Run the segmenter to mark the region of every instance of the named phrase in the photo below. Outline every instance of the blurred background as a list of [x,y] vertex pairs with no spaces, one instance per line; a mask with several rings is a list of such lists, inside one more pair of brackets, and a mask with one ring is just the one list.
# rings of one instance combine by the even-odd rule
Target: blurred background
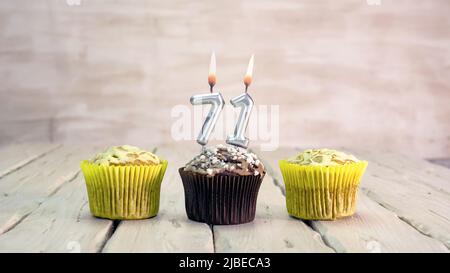
[[356,149],[386,150],[423,158],[441,158],[450,156],[450,1],[365,0],[327,1],[323,0],[227,1],[56,0],[38,1],[0,1],[0,146],[18,142],[90,143],[148,145],[173,142],[170,132],[172,124],[171,109],[178,104],[189,105],[190,95],[208,92],[207,77],[210,54],[214,50],[217,56],[217,87],[227,100],[241,93],[243,89],[242,80],[250,54],[255,54],[254,82],[250,90],[257,105],[280,105],[280,145],[310,147],[348,147]]

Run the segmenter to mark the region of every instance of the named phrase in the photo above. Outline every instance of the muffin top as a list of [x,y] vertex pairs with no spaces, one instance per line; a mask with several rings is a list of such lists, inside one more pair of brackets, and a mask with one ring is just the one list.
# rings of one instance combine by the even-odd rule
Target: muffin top
[[161,163],[160,159],[154,154],[150,152],[142,150],[137,147],[129,145],[125,145],[121,146],[116,146],[112,147],[101,153],[97,154],[93,160],[91,160],[92,163],[97,164],[104,166],[113,166],[136,165],[157,165]]
[[341,152],[336,150],[328,149],[309,149],[300,153],[296,156],[287,160],[289,161],[287,162],[301,165],[324,166],[336,166],[359,162],[359,161],[355,156]]
[[218,144],[220,145],[209,147],[203,147],[201,153],[195,157],[185,165],[184,171],[190,171],[195,173],[204,174],[211,176],[218,174],[231,174],[243,176],[265,174],[265,167],[255,154],[250,152],[246,149],[230,145],[226,145]]

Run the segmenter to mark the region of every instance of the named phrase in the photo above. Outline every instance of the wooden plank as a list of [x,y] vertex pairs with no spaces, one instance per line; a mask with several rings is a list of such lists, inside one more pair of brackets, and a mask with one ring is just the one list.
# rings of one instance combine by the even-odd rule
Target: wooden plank
[[[447,251],[441,242],[429,238],[411,227],[411,223],[407,224],[387,209],[371,200],[363,194],[360,193],[357,214],[353,217],[331,222],[332,221],[311,221],[311,225],[323,236],[324,240],[338,252],[359,252],[384,251],[391,252],[414,251],[418,252],[427,251],[438,252]],[[277,161],[294,155],[299,149],[280,148],[275,152],[261,153],[263,162],[273,167]],[[388,183],[382,186],[386,191],[390,191],[393,199],[397,196],[405,201],[405,205],[416,202],[416,197],[412,194],[410,199],[400,190],[393,190]],[[269,168],[276,178],[280,187],[285,188],[278,166],[275,168]],[[370,171],[363,176],[362,189],[367,185],[377,184],[372,181]],[[370,161],[369,170],[374,163]],[[416,187],[425,187],[420,184]],[[373,193],[368,195],[372,197]]]
[[271,175],[267,173],[261,186],[258,196],[257,210],[255,220],[250,223],[237,226],[213,226],[214,230],[215,248],[216,252],[332,252],[333,250],[325,245],[319,234],[306,225],[303,221],[289,217],[285,205],[285,199],[279,188],[275,185]]
[[382,207],[360,192],[358,203],[357,213],[353,216],[335,221],[311,221],[311,225],[320,233],[326,242],[338,252],[437,252],[450,252],[441,242],[423,235],[414,228],[398,218],[395,214]]
[[450,190],[449,188],[450,176],[447,176],[447,169],[433,164],[420,159],[416,159],[390,153],[360,152],[355,153],[361,157],[365,156],[370,163],[365,176],[365,182],[362,186],[362,190],[372,199],[395,213],[403,220],[411,225],[424,234],[441,241],[450,249]]
[[17,144],[4,147],[0,149],[1,158],[0,159],[0,178],[20,168],[42,156],[50,152],[59,146],[55,144],[41,143],[32,144],[29,143],[25,144]]
[[0,252],[95,252],[100,251],[108,237],[113,227],[113,222],[109,220],[95,218],[90,215],[84,179],[80,173],[73,181],[64,184],[60,190],[54,195],[45,200],[40,206],[21,222],[10,231],[0,236]]
[[182,166],[195,155],[200,150],[196,145],[184,146],[179,146],[173,145],[170,147],[162,147],[157,149],[157,154],[170,162],[161,189],[161,200],[159,214],[155,217],[147,220],[131,221],[122,221],[104,248],[104,252],[213,252],[214,248],[212,232],[209,226],[205,224],[192,221],[188,219],[185,212],[184,195],[182,183],[177,169]]
[[[390,152],[385,153],[375,152],[369,152],[365,152],[369,157],[373,157],[374,159],[382,157],[387,164],[392,164],[396,167],[401,168],[406,168],[415,172],[436,177],[446,178],[450,177],[450,169],[443,166],[441,166],[418,157],[413,157],[402,154]],[[445,162],[447,159],[447,163],[449,159],[442,158],[441,160]],[[440,159],[435,159],[438,161]]]
[[79,165],[81,160],[93,155],[93,150],[88,148],[82,149],[75,147],[62,147],[32,162],[18,172],[14,172],[0,179],[0,235],[12,228],[34,210],[48,197],[55,193],[61,186],[74,178],[79,171]]
[[441,241],[450,249],[450,199],[447,193],[435,189],[427,185],[404,179],[405,180],[387,176],[380,171],[375,171],[373,167],[375,165],[373,161],[369,166],[365,175],[364,182],[361,187],[365,194],[383,206],[394,212],[398,217],[411,225],[424,234]]
[[444,192],[450,195],[450,169],[429,162],[418,158],[413,158],[393,153],[367,152],[359,151],[355,153],[362,158],[367,158],[374,163],[372,167],[377,173],[401,180],[409,181],[409,183],[416,183],[425,184],[439,191]]

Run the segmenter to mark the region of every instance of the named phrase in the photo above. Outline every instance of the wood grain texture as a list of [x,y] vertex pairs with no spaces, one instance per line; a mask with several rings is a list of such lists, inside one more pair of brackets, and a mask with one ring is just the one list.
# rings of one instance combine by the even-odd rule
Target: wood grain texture
[[96,218],[90,214],[84,179],[80,173],[74,180],[64,184],[58,192],[44,201],[36,210],[31,213],[19,224],[8,232],[0,236],[0,252],[99,252],[108,238],[113,226],[113,222],[109,220]]
[[[400,154],[365,152],[360,151],[356,153],[367,158],[373,163],[367,171],[376,182],[369,185],[363,189],[371,196],[380,203],[396,212],[400,217],[414,226],[423,233],[438,239],[448,246],[450,245],[450,237],[448,236],[450,227],[450,170],[446,168],[420,159],[412,158]],[[398,198],[394,198],[395,192],[387,193],[387,189],[377,182],[381,179],[388,181],[390,189],[401,193]],[[407,199],[410,195],[414,200],[409,208],[404,204],[410,202]]]
[[251,223],[234,226],[222,226],[218,225],[214,226],[214,230],[215,248],[216,252],[333,252],[333,250],[325,245],[319,234],[314,231],[303,222],[290,217],[287,213],[285,206],[285,200],[279,188],[275,184],[269,172],[263,180],[258,196],[258,199],[255,220]]
[[[311,225],[319,232],[327,243],[339,252],[428,252],[445,252],[449,250],[443,246],[446,245],[444,232],[450,226],[437,215],[431,216],[427,210],[441,208],[440,212],[445,213],[443,209],[450,200],[450,198],[441,195],[434,199],[439,192],[435,191],[432,198],[420,194],[420,190],[427,186],[422,184],[412,185],[407,193],[401,186],[398,190],[395,183],[390,182],[390,173],[386,175],[386,170],[380,169],[375,170],[376,175],[384,178],[373,181],[373,173],[371,169],[377,163],[369,158],[360,157],[369,160],[369,167],[362,180],[360,196],[358,203],[357,212],[355,216],[337,221],[311,221]],[[263,160],[269,167],[277,181],[278,186],[284,189],[283,179],[277,163],[278,159],[286,159],[296,154],[300,149],[281,148],[273,152],[261,153]],[[416,219],[421,219],[427,215],[430,222],[420,226],[404,218],[402,213],[398,214],[399,210],[396,204],[403,204],[402,208],[406,210],[409,204],[409,209]],[[435,240],[428,237],[429,233],[423,232],[426,227],[442,235],[432,236]],[[384,203],[378,204],[380,199],[384,199],[386,195],[391,197],[390,201],[401,200],[401,202]],[[374,198],[379,189],[382,193],[380,198]],[[377,201],[376,203],[363,194],[365,194]],[[407,165],[408,160],[404,159],[403,164]],[[366,189],[372,188],[374,193]],[[423,213],[415,213],[417,209]],[[421,210],[418,206],[422,206]]]
[[151,219],[136,221],[122,221],[104,248],[104,252],[214,252],[214,246],[212,232],[209,226],[205,224],[192,221],[187,218],[185,210],[183,186],[177,169],[185,164],[199,151],[200,147],[194,144],[187,147],[158,147],[157,154],[163,158],[168,160],[169,164],[161,189],[161,197],[160,210],[157,216]]
[[36,143],[32,144],[28,143],[22,144],[10,145],[0,149],[0,178],[24,166],[34,160],[59,147],[55,144],[40,143],[42,144]]
[[[408,168],[395,168],[390,167],[388,161],[380,160],[380,157],[375,157],[373,160],[368,156],[369,164],[361,189],[372,199],[392,211],[400,218],[411,225],[424,234],[440,241],[450,248],[450,184],[440,181],[433,174],[427,177],[422,174],[419,176],[408,170]],[[430,163],[424,161],[423,165],[430,164]]]
[[0,235],[13,227],[34,210],[47,198],[59,190],[61,186],[70,181],[76,176],[79,171],[80,160],[88,158],[94,152],[89,148],[84,149],[78,146],[72,147],[62,147],[53,151],[34,161],[18,172],[14,172],[0,179]]
[[[185,213],[183,187],[177,170],[198,153],[200,148],[196,145],[184,146],[158,147],[157,154],[170,162],[162,187],[160,211],[156,218],[137,221],[120,221],[117,228],[112,221],[92,217],[89,210],[84,180],[79,170],[80,160],[92,157],[93,153],[99,151],[98,147],[63,146],[47,152],[0,179],[0,252],[231,252],[438,252],[449,252],[449,218],[450,204],[447,170],[424,161],[393,154],[356,152],[359,157],[369,160],[369,166],[361,185],[357,212],[354,216],[336,221],[302,221],[288,216],[283,195],[283,181],[279,173],[278,160],[294,155],[298,150],[287,148],[281,148],[273,152],[255,152],[261,157],[268,171],[259,193],[256,218],[252,223],[233,226],[214,226],[212,230],[208,225],[188,220]],[[11,155],[11,163],[18,162],[13,149],[22,149],[26,146],[14,146],[3,150]],[[26,150],[31,156],[41,148],[28,145]],[[7,168],[12,164],[4,163]]]
[[381,175],[387,175],[393,178],[396,178],[427,185],[439,191],[448,193],[450,196],[450,169],[444,167],[424,160],[390,152],[383,152],[357,151],[356,153],[364,157],[369,158],[376,163],[373,167],[375,171]]
[[423,235],[410,225],[401,220],[392,212],[382,207],[360,192],[357,207],[357,213],[353,216],[335,221],[311,221],[311,225],[320,233],[326,242],[338,252],[367,252],[371,253],[394,252],[449,252],[449,250],[439,241]]

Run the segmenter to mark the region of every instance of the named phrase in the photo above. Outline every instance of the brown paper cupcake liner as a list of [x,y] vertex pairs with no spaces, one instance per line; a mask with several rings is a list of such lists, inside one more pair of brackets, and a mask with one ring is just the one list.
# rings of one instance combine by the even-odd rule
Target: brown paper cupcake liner
[[246,223],[253,221],[255,217],[256,206],[258,193],[264,174],[256,176],[251,175],[247,176],[229,175],[218,174],[212,177],[185,171],[180,167],[179,172],[183,183],[185,194],[185,207],[188,218],[195,221],[216,225],[230,225]]

